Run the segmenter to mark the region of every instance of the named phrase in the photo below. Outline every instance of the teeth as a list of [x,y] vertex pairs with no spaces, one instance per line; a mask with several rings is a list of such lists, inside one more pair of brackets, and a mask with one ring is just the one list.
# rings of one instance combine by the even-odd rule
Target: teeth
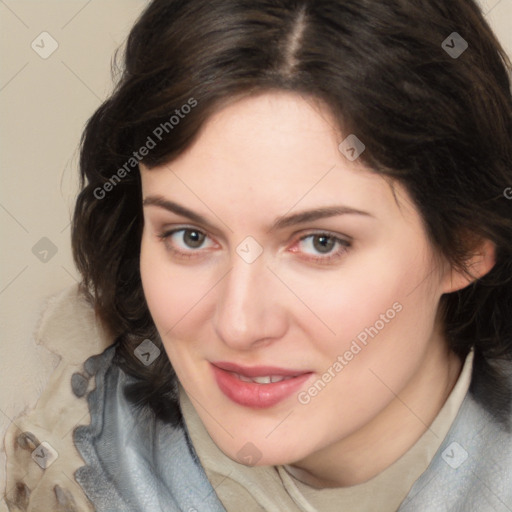
[[239,374],[235,374],[241,381],[253,383],[264,384],[268,384],[290,379],[294,377],[272,376],[263,376],[251,378]]
[[261,377],[256,377],[252,378],[253,382],[255,382],[261,384],[268,384],[272,382],[278,382],[271,380],[274,378],[271,376],[259,376]]
[[237,374],[233,374],[239,378],[239,380],[246,382],[254,382],[251,379],[242,375]]

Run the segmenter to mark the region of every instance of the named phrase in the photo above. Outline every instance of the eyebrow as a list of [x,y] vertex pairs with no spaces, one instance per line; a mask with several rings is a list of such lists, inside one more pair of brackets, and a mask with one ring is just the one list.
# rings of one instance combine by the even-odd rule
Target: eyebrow
[[[368,212],[342,205],[329,207],[318,208],[280,217],[274,221],[269,231],[274,231],[299,224],[336,216],[345,215],[359,215],[373,218],[374,216]],[[205,225],[210,229],[216,229],[205,217],[175,202],[166,199],[161,196],[148,196],[143,201],[143,206],[156,206],[164,209],[176,214],[187,218],[194,222]]]

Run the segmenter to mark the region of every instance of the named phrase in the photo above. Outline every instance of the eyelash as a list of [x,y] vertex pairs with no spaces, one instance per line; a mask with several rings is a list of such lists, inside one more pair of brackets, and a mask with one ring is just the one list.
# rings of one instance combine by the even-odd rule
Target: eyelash
[[[304,259],[322,264],[327,264],[342,257],[352,247],[352,243],[348,240],[339,237],[329,232],[323,231],[317,231],[302,236],[293,244],[295,245],[309,238],[321,237],[324,236],[330,239],[341,248],[332,252],[325,256],[317,256],[307,255]],[[198,229],[190,227],[183,227],[158,233],[156,238],[165,243],[167,249],[173,254],[181,258],[189,259],[200,256],[195,250],[185,251],[178,250],[167,242],[170,237],[177,233],[191,231],[196,232],[209,238],[207,234]],[[293,252],[299,252],[296,250]]]

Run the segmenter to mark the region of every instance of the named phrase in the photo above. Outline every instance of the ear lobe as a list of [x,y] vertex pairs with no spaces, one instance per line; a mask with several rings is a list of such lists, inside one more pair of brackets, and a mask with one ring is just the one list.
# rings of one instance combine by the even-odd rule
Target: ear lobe
[[496,260],[495,247],[494,243],[485,238],[474,250],[470,258],[466,260],[466,271],[451,267],[447,272],[445,279],[445,284],[444,293],[449,293],[460,290],[466,287],[489,272],[494,267]]

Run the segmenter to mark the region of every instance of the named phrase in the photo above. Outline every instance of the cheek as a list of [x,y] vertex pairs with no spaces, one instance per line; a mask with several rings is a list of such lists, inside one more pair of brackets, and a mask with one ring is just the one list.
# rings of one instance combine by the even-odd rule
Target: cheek
[[315,350],[322,354],[326,369],[331,368],[341,355],[343,359],[343,377],[335,379],[343,389],[372,389],[375,393],[380,386],[370,369],[398,388],[408,377],[408,372],[417,365],[431,338],[438,304],[432,264],[423,256],[421,244],[416,248],[410,248],[397,254],[396,247],[369,254],[338,274],[327,276],[313,289],[304,282],[299,292],[304,294],[304,301],[314,305],[314,311],[317,317],[322,319],[324,325],[315,319],[315,328],[303,321],[302,326],[315,342]]
[[411,293],[415,285],[421,282],[428,270],[425,266],[412,263],[417,259],[414,251],[397,255],[395,247],[385,248],[358,255],[351,259],[347,257],[347,264],[341,267],[339,271],[319,273],[313,276],[307,274],[287,275],[287,282],[294,282],[294,291],[310,309],[314,316],[310,315],[303,319],[298,317],[303,329],[311,335],[312,339],[320,340],[322,350],[343,350],[359,335],[364,340],[366,330],[376,325],[379,332],[388,331],[391,324],[400,322],[400,315],[397,311],[413,300],[418,300],[418,293]]

